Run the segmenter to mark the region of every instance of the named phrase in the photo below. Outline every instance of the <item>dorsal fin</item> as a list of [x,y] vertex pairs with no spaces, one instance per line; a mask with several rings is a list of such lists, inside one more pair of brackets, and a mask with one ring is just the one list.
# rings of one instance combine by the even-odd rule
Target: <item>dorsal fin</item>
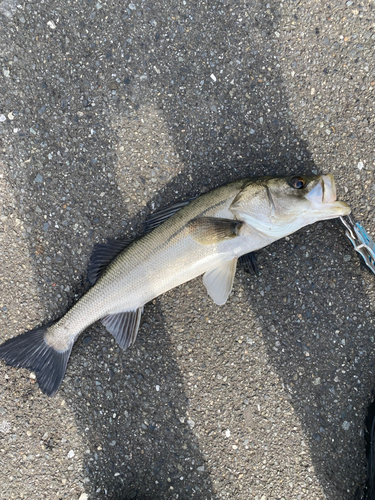
[[180,202],[175,203],[169,207],[163,209],[153,213],[149,215],[145,221],[144,226],[144,232],[147,233],[151,231],[157,227],[180,210],[189,204],[195,197],[190,198],[190,199]]
[[[107,243],[95,245],[88,265],[87,276],[88,281],[93,285],[98,279],[106,268],[132,241],[132,240],[126,238],[117,240],[108,238]],[[189,204],[195,197],[190,198],[190,199],[180,202],[175,203],[171,206],[150,214],[145,221],[144,226],[144,233],[150,232],[180,210]]]
[[87,279],[92,285],[96,282],[110,262],[116,257],[130,244],[132,240],[128,239],[121,239],[117,240],[113,239],[108,239],[107,243],[101,244],[96,244],[93,250],[88,267],[87,274]]

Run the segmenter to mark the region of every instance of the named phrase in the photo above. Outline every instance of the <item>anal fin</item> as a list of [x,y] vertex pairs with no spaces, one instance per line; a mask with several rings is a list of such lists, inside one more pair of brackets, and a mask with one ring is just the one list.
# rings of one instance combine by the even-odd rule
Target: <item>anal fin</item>
[[106,316],[101,321],[106,328],[114,337],[120,347],[124,350],[134,343],[136,339],[140,323],[141,315],[143,311],[143,306],[134,311],[128,311]]
[[213,269],[206,272],[203,276],[203,282],[210,296],[217,305],[222,305],[226,302],[233,285],[237,262],[237,258],[221,262]]

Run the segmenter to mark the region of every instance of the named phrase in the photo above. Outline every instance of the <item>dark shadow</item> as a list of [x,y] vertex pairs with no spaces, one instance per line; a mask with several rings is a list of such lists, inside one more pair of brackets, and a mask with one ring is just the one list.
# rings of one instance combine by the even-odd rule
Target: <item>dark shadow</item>
[[[49,320],[62,314],[72,299],[72,289],[81,295],[87,262],[94,243],[117,234],[141,234],[141,224],[149,210],[208,190],[230,180],[244,176],[311,172],[315,167],[305,142],[294,126],[279,70],[281,64],[272,37],[280,17],[275,3],[268,9],[264,2],[239,7],[236,2],[182,2],[169,6],[150,1],[128,7],[114,0],[98,8],[95,1],[86,1],[77,10],[75,2],[66,4],[57,29],[47,36],[38,23],[49,17],[50,7],[35,4],[31,26],[38,38],[37,53],[29,57],[43,61],[49,72],[34,69],[37,95],[23,97],[22,110],[27,132],[20,132],[14,147],[14,163],[10,165],[10,179],[19,196],[19,214],[29,227],[30,248]],[[328,499],[348,499],[361,475],[360,414],[372,368],[368,303],[362,287],[363,278],[353,261],[342,267],[342,256],[352,252],[334,223],[326,223],[304,230],[258,254],[263,273],[245,292],[241,300],[226,304],[238,317],[250,306],[261,326],[271,362],[282,380],[307,437],[315,471]],[[96,325],[86,331],[73,350],[62,392],[72,409],[88,447],[85,488],[91,498],[131,499],[214,498],[221,486],[212,484],[206,465],[208,458],[200,449],[191,418],[182,375],[169,336],[171,321],[164,318],[163,301],[159,300],[146,307],[136,345],[123,354],[101,326]],[[184,168],[137,213],[127,217],[124,195],[117,188],[116,148],[119,140],[113,127],[114,117],[126,116],[137,121],[138,113],[148,105],[160,110]],[[124,165],[133,181],[140,181],[137,166]],[[17,158],[31,156],[27,167],[19,169]],[[240,270],[236,284],[248,282]],[[20,33],[14,32],[14,43],[23,43]],[[238,411],[245,413],[247,403],[240,403]],[[197,302],[205,295],[198,286]],[[202,305],[202,318],[211,307]],[[22,82],[32,77],[21,71]],[[195,301],[195,294],[185,299]]]

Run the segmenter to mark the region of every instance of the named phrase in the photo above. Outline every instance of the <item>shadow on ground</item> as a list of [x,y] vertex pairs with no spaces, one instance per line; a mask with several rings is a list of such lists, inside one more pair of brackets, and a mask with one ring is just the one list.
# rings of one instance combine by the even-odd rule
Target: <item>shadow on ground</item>
[[[40,293],[51,318],[63,313],[72,297],[72,287],[80,296],[86,266],[93,244],[107,237],[140,234],[143,219],[153,209],[209,190],[227,181],[244,176],[311,172],[315,168],[307,147],[294,126],[279,71],[281,62],[269,37],[280,19],[276,6],[266,10],[263,2],[242,8],[232,3],[193,3],[171,6],[149,1],[125,7],[113,1],[101,9],[89,0],[77,10],[75,3],[67,3],[61,12],[58,27],[47,35],[37,23],[52,15],[51,7],[36,6],[30,24],[36,32],[38,53],[27,55],[35,62],[34,71],[20,69],[21,80],[34,88],[29,97],[26,91],[18,105],[27,126],[12,149],[9,170],[11,183],[19,195],[19,215],[26,222]],[[259,320],[270,360],[282,381],[305,432],[315,470],[328,499],[349,498],[362,474],[362,449],[358,447],[362,411],[360,404],[366,397],[366,381],[372,367],[370,313],[362,283],[362,272],[354,262],[342,267],[342,256],[352,252],[335,223],[322,223],[258,253],[262,277],[253,280],[240,302],[227,304],[234,316],[248,306]],[[91,498],[131,499],[184,498],[216,498],[222,493],[214,487],[206,467],[207,455],[199,446],[185,391],[186,374],[182,374],[168,335],[169,329],[183,327],[183,323],[172,325],[165,322],[163,301],[158,299],[146,307],[136,346],[123,353],[99,324],[87,330],[74,348],[62,391],[73,410],[88,447],[84,485]],[[23,40],[14,32],[13,51]],[[186,298],[194,310],[194,294]],[[245,279],[241,270],[238,280]]]

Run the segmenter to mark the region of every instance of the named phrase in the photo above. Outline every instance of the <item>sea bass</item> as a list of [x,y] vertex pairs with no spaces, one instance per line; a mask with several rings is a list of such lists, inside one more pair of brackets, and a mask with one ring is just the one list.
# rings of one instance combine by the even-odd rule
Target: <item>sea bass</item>
[[0,358],[15,367],[24,367],[35,372],[41,390],[50,397],[56,393],[63,379],[72,348],[79,335],[99,318],[123,350],[133,344],[136,338],[144,305],[165,292],[203,274],[203,282],[210,296],[216,304],[221,305],[226,302],[232,288],[238,258],[244,255],[262,248],[316,221],[334,218],[349,214],[351,210],[347,204],[336,200],[334,177],[330,175],[248,178],[235,181],[206,193],[187,203],[178,204],[151,217],[149,224],[149,232],[129,244],[115,239],[107,245],[98,245],[94,251],[87,276],[93,285],[81,299],[59,320],[54,323],[29,331],[7,341],[0,346]]

